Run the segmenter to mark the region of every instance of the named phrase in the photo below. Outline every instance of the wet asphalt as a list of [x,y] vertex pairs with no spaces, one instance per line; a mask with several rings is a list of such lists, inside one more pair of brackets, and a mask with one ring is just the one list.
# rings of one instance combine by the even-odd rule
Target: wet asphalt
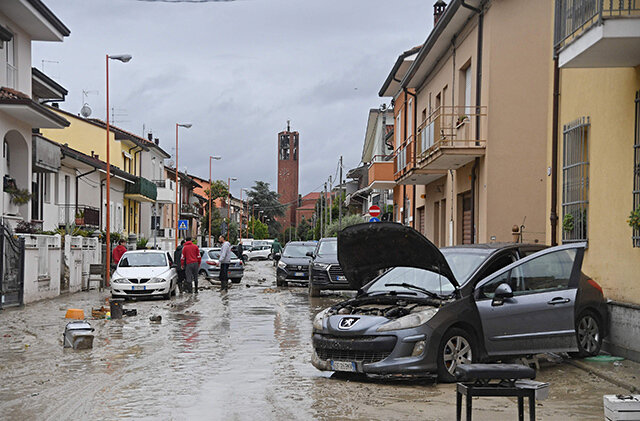
[[[104,305],[108,292],[89,291],[73,294],[0,312],[0,419],[85,420],[129,419],[144,420],[384,420],[403,419],[455,420],[455,385],[432,384],[422,381],[396,381],[337,376],[316,370],[311,364],[311,321],[318,311],[343,299],[344,294],[328,294],[310,299],[304,286],[277,288],[272,262],[250,262],[241,283],[224,292],[204,281],[205,288],[197,294],[179,294],[170,300],[128,301],[124,307],[137,309],[138,315],[117,320],[89,320],[95,331],[94,347],[89,350],[63,349],[62,334],[67,321],[64,317],[67,308],[81,308],[90,319],[91,309]],[[537,404],[538,420],[603,420],[602,395],[624,392],[614,385],[566,363],[546,363],[538,374],[538,380],[551,383],[550,398]],[[474,399],[474,420],[517,419],[515,401],[505,398]],[[161,322],[150,322],[149,316],[161,315]]]

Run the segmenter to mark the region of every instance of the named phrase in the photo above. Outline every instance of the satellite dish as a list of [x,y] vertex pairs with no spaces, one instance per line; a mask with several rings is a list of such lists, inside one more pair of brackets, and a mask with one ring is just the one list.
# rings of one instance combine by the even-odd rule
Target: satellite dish
[[81,110],[81,114],[84,118],[88,118],[91,115],[92,111],[90,107],[86,103],[82,106]]

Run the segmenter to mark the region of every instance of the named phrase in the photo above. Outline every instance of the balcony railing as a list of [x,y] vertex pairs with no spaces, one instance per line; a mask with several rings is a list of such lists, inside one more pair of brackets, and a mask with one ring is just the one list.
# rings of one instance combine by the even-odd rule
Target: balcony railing
[[199,209],[195,206],[191,204],[182,204],[181,207],[181,214],[185,216],[194,217],[200,216],[199,215]]
[[17,69],[11,64],[7,63],[6,68],[7,87],[14,89],[18,88],[17,87]]
[[100,212],[98,208],[85,205],[62,205],[58,205],[58,225],[70,225],[85,226],[98,227],[100,224]]
[[174,180],[167,179],[163,180],[154,180],[151,182],[157,186],[157,192],[156,201],[162,203],[175,203],[175,184]]
[[591,26],[603,23],[604,19],[612,18],[633,17],[640,17],[640,0],[556,0],[555,7],[554,45],[558,49],[563,47],[588,30]]
[[138,201],[142,201],[146,202],[148,201],[152,202],[156,201],[157,195],[157,186],[155,183],[148,180],[142,177],[138,177],[135,183],[131,184],[127,183],[125,187],[125,196],[130,199]]

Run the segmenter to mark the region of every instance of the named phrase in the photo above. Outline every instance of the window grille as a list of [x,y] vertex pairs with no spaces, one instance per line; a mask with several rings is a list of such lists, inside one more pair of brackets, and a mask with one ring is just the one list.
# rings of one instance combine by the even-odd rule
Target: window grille
[[[634,146],[634,176],[633,199],[633,210],[640,208],[640,91],[637,91],[635,101],[635,123]],[[632,236],[633,247],[640,247],[640,229],[634,229]]]
[[562,223],[562,238],[564,243],[580,241],[587,241],[588,237],[587,225],[588,221],[589,159],[589,151],[588,142],[590,123],[589,117],[583,117],[563,126],[563,156]]

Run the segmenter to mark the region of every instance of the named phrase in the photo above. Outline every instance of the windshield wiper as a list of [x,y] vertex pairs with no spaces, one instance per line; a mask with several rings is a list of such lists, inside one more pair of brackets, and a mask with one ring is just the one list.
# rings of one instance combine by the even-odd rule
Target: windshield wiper
[[[370,297],[382,295],[398,295],[398,291],[393,290],[389,291],[378,290],[376,291],[368,292],[364,292],[360,295],[357,296],[359,297]],[[402,293],[405,294],[417,295],[417,294],[413,292],[408,292],[406,291]]]
[[409,289],[413,289],[424,293],[429,296],[429,297],[438,299],[442,298],[441,296],[433,292],[419,286],[407,283],[388,283],[384,285],[387,286],[398,286],[403,287]]

